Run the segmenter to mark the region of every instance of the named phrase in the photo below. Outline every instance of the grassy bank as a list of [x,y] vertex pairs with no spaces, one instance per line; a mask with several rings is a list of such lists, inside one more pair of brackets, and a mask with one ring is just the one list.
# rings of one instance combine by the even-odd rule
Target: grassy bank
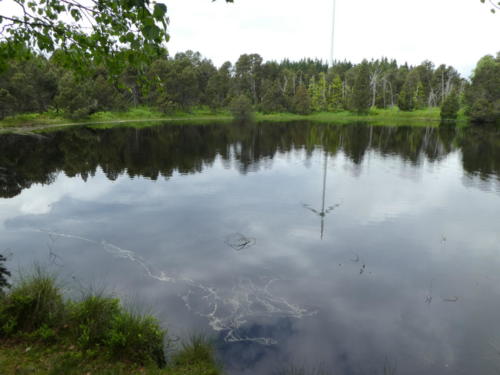
[[175,350],[172,355],[165,357],[165,348],[172,350],[168,337],[155,318],[151,316],[134,313],[124,308],[118,299],[98,294],[88,294],[77,300],[66,300],[54,278],[37,269],[32,275],[21,278],[7,294],[0,295],[0,368],[3,374],[22,374],[26,373],[45,374],[153,374],[217,375],[221,373],[215,360],[212,345],[202,338],[195,338]]
[[[401,111],[396,107],[391,109],[372,109],[367,115],[361,115],[351,112],[346,111],[338,112],[321,112],[308,115],[298,115],[289,113],[267,114],[267,115],[258,113],[255,118],[259,121],[278,122],[299,121],[309,121],[321,123],[334,123],[338,124],[363,123],[380,126],[421,126],[428,127],[439,126],[441,121],[439,108],[431,108],[409,112]],[[468,121],[462,110],[457,120],[457,124],[462,126],[466,125]]]
[[139,123],[150,124],[179,121],[202,122],[225,121],[231,121],[231,117],[228,112],[213,113],[209,110],[205,109],[197,109],[190,112],[178,112],[171,115],[166,115],[162,113],[146,107],[139,107],[121,112],[97,112],[84,119],[76,120],[70,119],[57,112],[50,112],[31,114],[25,114],[7,117],[0,121],[0,129],[19,128],[37,128],[89,124],[101,124],[118,125],[121,123]]
[[[9,117],[0,121],[0,129],[37,129],[49,127],[60,127],[85,124],[103,127],[126,126],[144,127],[169,122],[185,122],[201,124],[215,122],[228,122],[232,120],[231,115],[225,111],[214,113],[207,109],[197,109],[190,112],[180,112],[169,115],[144,107],[137,107],[124,112],[98,112],[83,120],[71,120],[55,112],[48,112],[40,114],[26,114]],[[359,115],[348,111],[336,112],[323,112],[306,115],[300,115],[289,113],[266,114],[260,113],[255,113],[255,120],[259,122],[280,122],[309,121],[322,123],[345,124],[357,122],[368,123],[372,125],[391,126],[439,126],[440,120],[440,108],[432,108],[410,112],[405,112],[393,107],[393,109],[373,109],[366,115]],[[467,119],[462,110],[457,121],[458,126],[467,126]]]

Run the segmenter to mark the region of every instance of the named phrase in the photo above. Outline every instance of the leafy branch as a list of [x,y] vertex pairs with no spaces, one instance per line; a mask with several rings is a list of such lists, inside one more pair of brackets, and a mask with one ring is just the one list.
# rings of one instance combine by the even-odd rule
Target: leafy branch
[[[491,10],[492,13],[496,13],[496,10],[500,10],[500,1],[490,0],[488,0],[492,7]],[[486,0],[480,0],[483,4],[486,3]]]

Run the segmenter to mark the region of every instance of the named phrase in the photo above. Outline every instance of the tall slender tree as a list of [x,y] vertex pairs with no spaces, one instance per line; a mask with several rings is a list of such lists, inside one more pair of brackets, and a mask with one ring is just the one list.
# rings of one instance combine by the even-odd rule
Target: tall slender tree
[[356,112],[361,114],[368,113],[370,106],[371,95],[370,94],[370,72],[368,62],[367,60],[363,60],[361,64],[357,68],[356,76],[355,81],[353,88],[353,92],[352,107]]

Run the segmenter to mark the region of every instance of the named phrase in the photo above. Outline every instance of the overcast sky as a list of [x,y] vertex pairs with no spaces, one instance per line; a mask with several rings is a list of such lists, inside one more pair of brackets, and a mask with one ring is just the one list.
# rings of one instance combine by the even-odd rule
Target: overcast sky
[[[480,0],[337,0],[337,13],[335,47],[335,58],[358,62],[365,58],[376,58],[384,56],[417,65],[427,58],[437,65],[443,63],[454,66],[467,77],[480,57],[500,51],[500,14],[492,15],[489,6],[481,4]],[[169,10],[171,40],[167,46],[171,54],[189,49],[198,51],[219,65],[228,60],[234,62],[242,53],[259,53],[266,60],[299,59],[305,57],[329,59],[333,0],[235,0],[235,4],[228,4],[221,0],[214,3],[209,0],[165,0]]]

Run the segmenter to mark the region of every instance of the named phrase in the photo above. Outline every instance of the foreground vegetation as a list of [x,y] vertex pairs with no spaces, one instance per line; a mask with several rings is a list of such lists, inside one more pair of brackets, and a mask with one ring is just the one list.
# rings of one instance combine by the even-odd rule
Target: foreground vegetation
[[63,297],[62,290],[57,284],[54,278],[37,268],[34,273],[28,276],[21,277],[7,293],[0,292],[0,368],[3,374],[33,373],[40,374],[80,374],[85,373],[108,374],[194,374],[216,375],[220,373],[219,367],[215,361],[213,348],[205,339],[197,337],[185,344],[169,357],[165,357],[165,348],[171,349],[169,341],[156,319],[151,316],[134,313],[124,308],[118,299],[100,294],[88,294],[77,300],[68,300]]

